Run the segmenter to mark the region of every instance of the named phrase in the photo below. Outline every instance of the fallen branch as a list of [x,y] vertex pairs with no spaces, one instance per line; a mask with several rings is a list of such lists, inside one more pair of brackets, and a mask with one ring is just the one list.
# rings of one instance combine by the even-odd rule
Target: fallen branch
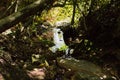
[[32,15],[39,11],[40,12],[42,12],[45,8],[45,6],[46,8],[49,4],[50,6],[53,1],[54,0],[37,0],[37,1],[29,5],[17,12],[12,14],[11,15],[4,18],[0,20],[0,33],[10,28],[16,24],[23,20],[31,15]]

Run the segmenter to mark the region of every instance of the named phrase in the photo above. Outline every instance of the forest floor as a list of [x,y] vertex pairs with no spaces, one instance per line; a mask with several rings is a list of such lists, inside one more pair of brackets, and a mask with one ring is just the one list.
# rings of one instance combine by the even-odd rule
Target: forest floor
[[[49,56],[53,53],[49,51],[49,47],[54,44],[48,41],[53,39],[52,38],[50,35],[52,33],[48,32],[47,34],[47,32],[39,36],[37,36],[35,32],[31,32],[26,30],[21,31],[18,29],[14,29],[16,30],[11,33],[6,35],[4,34],[0,34],[0,80],[5,80],[3,79],[10,80],[17,80],[15,79],[24,80],[61,80],[61,76],[62,78],[66,71],[66,70],[60,67],[56,62],[56,56]],[[79,58],[77,56],[73,56],[78,58],[78,59],[82,59],[93,62],[94,63],[100,66],[102,69],[119,78],[119,70],[120,64],[116,58],[117,57],[111,56],[113,55],[106,57],[107,56],[102,56],[96,55],[97,57],[97,59],[93,58],[90,58],[90,55],[87,54],[83,55],[85,54],[79,56],[81,57]],[[70,80],[70,77],[67,77],[69,78],[65,80]],[[88,55],[87,58],[85,58],[85,55]],[[57,57],[59,57],[58,55]],[[89,59],[88,57],[89,56]],[[103,60],[105,61],[102,61]]]

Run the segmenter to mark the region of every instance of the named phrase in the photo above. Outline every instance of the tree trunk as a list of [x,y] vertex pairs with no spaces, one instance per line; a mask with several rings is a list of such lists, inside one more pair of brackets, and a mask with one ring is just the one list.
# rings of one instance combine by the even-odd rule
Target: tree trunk
[[37,1],[29,5],[17,12],[12,14],[11,15],[4,18],[0,20],[0,33],[1,33],[6,30],[10,28],[19,22],[23,20],[31,15],[35,14],[36,12],[41,11],[42,13],[42,10],[45,10],[43,9],[49,5],[52,5],[50,4],[55,1],[50,0],[37,0]]

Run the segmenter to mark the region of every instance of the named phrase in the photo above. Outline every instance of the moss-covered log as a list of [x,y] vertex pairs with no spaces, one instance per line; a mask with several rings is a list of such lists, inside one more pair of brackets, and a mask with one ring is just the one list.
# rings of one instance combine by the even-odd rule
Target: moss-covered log
[[4,18],[0,20],[0,33],[8,29],[13,26],[19,22],[23,20],[31,15],[32,15],[39,11],[39,12],[43,12],[41,11],[45,9],[45,7],[49,6],[47,5],[52,5],[53,0],[37,0],[37,1],[29,5],[17,12],[12,14],[11,15]]

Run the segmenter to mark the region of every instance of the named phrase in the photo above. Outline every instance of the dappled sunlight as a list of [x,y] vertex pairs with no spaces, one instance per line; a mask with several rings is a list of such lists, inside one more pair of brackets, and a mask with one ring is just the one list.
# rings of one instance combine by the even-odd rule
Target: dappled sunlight
[[0,7],[0,33],[1,31],[0,38],[0,80],[14,80],[18,79],[19,80],[119,80],[120,78],[120,48],[119,50],[120,44],[120,27],[119,29],[120,21],[120,13],[119,15],[120,7],[120,0],[21,0],[1,0]]

